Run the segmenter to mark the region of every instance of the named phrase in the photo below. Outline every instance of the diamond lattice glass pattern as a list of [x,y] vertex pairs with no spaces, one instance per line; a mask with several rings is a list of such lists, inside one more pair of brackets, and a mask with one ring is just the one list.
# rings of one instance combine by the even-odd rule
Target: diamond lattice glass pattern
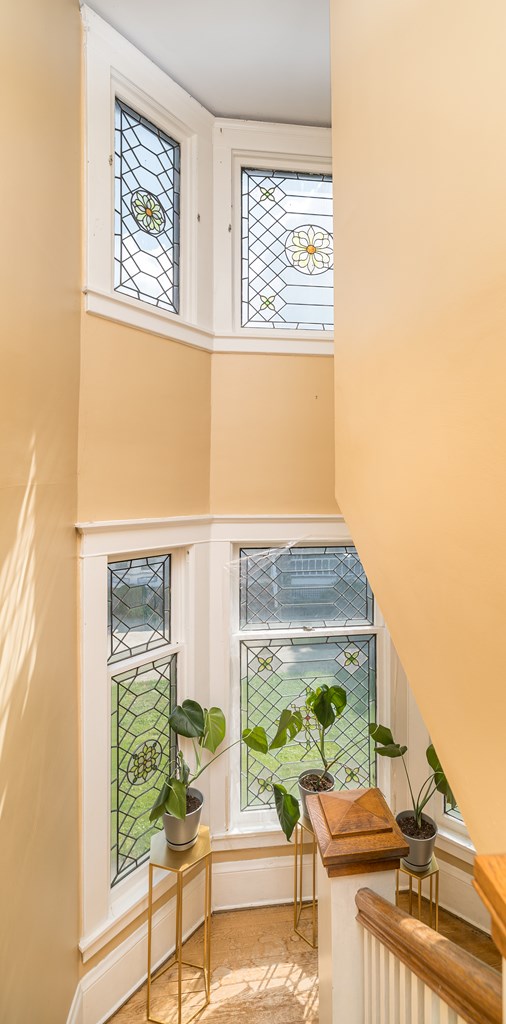
[[[342,685],[347,693],[347,707],[330,732],[325,754],[336,756],[339,750],[343,751],[342,759],[331,769],[336,778],[336,787],[340,789],[374,786],[377,780],[374,750],[368,734],[369,723],[375,720],[375,635],[348,635],[337,637],[327,637],[248,640],[241,642],[241,729],[265,726],[268,735],[272,738],[282,710],[292,704],[299,706],[307,688],[316,689],[321,683]],[[243,810],[261,807],[272,803],[272,794],[266,786],[272,776],[297,796],[297,778],[305,768],[322,767],[308,752],[304,731],[295,740],[279,750],[263,755],[241,744],[241,806]]]
[[115,110],[115,235],[114,284],[115,290],[134,298],[173,312],[179,312],[179,231],[180,147],[178,143],[123,103],[116,99]]
[[109,633],[109,664],[123,659],[158,647],[170,641],[170,555],[153,556],[110,563],[108,567]]
[[244,169],[242,175],[242,327],[328,330],[333,327],[333,289],[332,180],[331,175]]
[[240,629],[276,629],[303,626],[324,627],[328,626],[371,625],[373,621],[373,596],[355,547],[339,546],[284,549],[242,549],[240,553]]
[[114,676],[111,681],[112,715],[111,758],[111,885],[115,884],[132,871],[149,855],[150,841],[158,827],[149,822],[149,812],[160,787],[160,774],[168,769],[169,763],[175,763],[175,739],[169,728],[169,716],[176,703],[176,654]]

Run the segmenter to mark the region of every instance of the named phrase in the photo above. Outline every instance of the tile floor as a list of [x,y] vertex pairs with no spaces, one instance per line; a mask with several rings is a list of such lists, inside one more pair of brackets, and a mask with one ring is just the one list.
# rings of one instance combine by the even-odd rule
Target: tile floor
[[[317,953],[293,932],[293,910],[291,906],[279,906],[214,914],[212,929],[212,956],[211,1003],[197,1019],[201,1024],[318,1024],[318,1006]],[[501,959],[491,939],[447,912],[440,911],[440,932],[493,967],[500,968]],[[176,982],[174,972],[168,972],[153,987],[152,1015],[172,1021],[176,1020]],[[146,1020],[146,988],[145,984],[111,1019],[112,1024],[137,1024]],[[199,1004],[202,988],[201,975],[185,967],[187,997],[183,1013],[183,1022]],[[202,955],[202,928],[185,945],[185,956],[198,962]],[[407,911],[407,896],[401,894],[400,906]],[[422,917],[428,912],[424,904]]]

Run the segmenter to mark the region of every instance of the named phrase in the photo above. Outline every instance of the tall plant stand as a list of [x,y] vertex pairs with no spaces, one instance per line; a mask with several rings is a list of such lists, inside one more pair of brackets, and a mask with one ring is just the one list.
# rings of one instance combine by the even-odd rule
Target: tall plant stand
[[[430,864],[425,871],[417,872],[407,867],[401,860],[399,868],[397,869],[396,884],[396,904],[398,904],[399,898],[399,885],[401,872],[409,877],[409,913],[413,915],[413,881],[415,880],[417,884],[418,919],[421,919],[421,914],[422,884],[425,879],[429,879],[429,926],[433,928],[433,906],[435,913],[435,930],[438,931],[439,919],[439,866],[435,854],[433,854]],[[435,881],[435,897],[433,900],[433,884]]]
[[[316,839],[311,822],[308,817],[302,817],[295,827],[294,832],[294,931],[312,948],[317,948],[316,882]],[[304,908],[303,893],[303,869],[304,841],[310,839],[312,858],[312,894],[310,902],[312,913],[312,921],[311,938],[307,937],[300,929],[300,918]]]
[[[191,967],[203,972],[205,992],[203,1004],[185,1020],[184,1024],[188,1024],[209,1004],[210,998],[211,913],[211,871],[212,853],[208,826],[200,826],[197,842],[190,850],[179,852],[171,850],[167,845],[163,831],[154,836],[151,841],[149,868],[148,912],[148,961],[147,984],[147,1019],[158,1024],[169,1023],[151,1015],[151,994],[152,984],[163,974],[173,968],[177,969],[177,1024],[182,1024],[182,1012],[183,966]],[[171,872],[176,875],[176,910],[175,953],[152,977],[151,969],[152,949],[153,876],[155,868]],[[183,958],[183,943],[182,939],[184,878],[185,874],[198,865],[205,871],[203,964],[196,964]]]

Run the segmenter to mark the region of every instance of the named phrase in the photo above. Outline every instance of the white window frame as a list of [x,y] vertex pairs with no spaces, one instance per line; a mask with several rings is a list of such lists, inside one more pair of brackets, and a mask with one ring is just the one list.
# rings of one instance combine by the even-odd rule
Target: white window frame
[[[84,291],[86,311],[205,348],[211,348],[212,312],[212,283],[208,272],[212,256],[212,115],[129,42],[86,6],[82,10],[85,33],[85,66],[86,100],[85,131],[86,242]],[[114,118],[116,98],[122,100],[181,145],[180,197],[180,306],[177,314],[114,291]]]
[[[436,792],[426,806],[425,812],[433,818],[438,828],[436,847],[471,864],[473,863],[476,852],[465,823],[444,812],[444,796]],[[425,753],[431,739],[408,682],[406,682],[407,690],[407,736],[406,743],[408,750],[406,757],[410,778],[416,783],[419,778],[418,788],[430,772]],[[398,800],[396,810],[400,811],[410,806],[406,787],[404,806],[400,807]],[[402,742],[401,731],[398,731],[399,742]]]
[[236,351],[241,340],[241,351],[258,351],[262,342],[270,341],[268,350],[276,353],[333,354],[333,330],[294,330],[290,328],[261,329],[257,327],[241,327],[242,168],[332,174],[331,129],[299,126],[246,122],[217,118],[214,127],[214,188],[215,348],[220,351]]
[[[241,698],[240,655],[241,642],[249,640],[273,640],[280,638],[344,637],[352,634],[358,636],[376,636],[376,654],[375,677],[377,715],[383,710],[384,687],[383,682],[383,671],[388,645],[384,620],[374,599],[374,621],[370,625],[314,627],[310,630],[294,627],[287,629],[240,629],[239,584],[238,580],[232,598],[231,656],[234,700],[233,705],[234,733],[240,732],[241,714]],[[255,831],[265,827],[279,827],[274,807],[241,810],[241,751],[239,746],[234,758],[233,782],[231,788],[230,811],[232,830]],[[311,542],[301,541],[298,545],[304,548],[330,546],[352,546],[351,538],[345,541]],[[378,757],[377,764],[378,785],[382,789],[388,785],[388,770]],[[284,544],[266,542],[265,548],[297,547],[288,538]],[[261,547],[261,545],[242,544],[234,549],[234,558],[239,565],[240,548]]]
[[[108,677],[137,662],[138,657],[108,665],[107,604],[107,562],[169,552],[172,557],[173,627],[171,645],[154,649],[139,657],[150,663],[170,650],[178,650],[178,702],[191,697],[206,706],[218,705],[226,713],[228,743],[240,737],[239,680],[231,647],[231,623],[236,623],[234,603],[238,598],[236,554],[239,548],[296,545],[349,545],[353,542],[342,516],[297,516],[222,517],[202,516],[117,523],[80,524],[81,543],[80,558],[82,625],[81,663],[82,835],[82,923],[81,954],[86,961],[147,908],[147,865],[146,861],[111,889],[110,880],[110,735],[111,691]],[[281,846],[287,845],[273,812],[268,810],[261,824],[245,812],[245,821],[233,813],[234,792],[239,786],[240,759],[239,743],[221,756],[198,781],[205,796],[203,822],[210,824],[215,851]],[[379,610],[374,627],[361,630],[367,633],[377,631],[377,710],[382,721],[392,719],[390,678],[395,666],[395,654]],[[390,767],[378,759],[378,785],[391,801]],[[156,891],[157,898],[173,884],[164,875]]]
[[[331,173],[331,129],[216,118],[88,6],[82,8],[85,44],[85,275],[84,288],[86,312],[210,351],[333,355],[333,331],[243,328],[240,323],[241,239],[241,167]],[[180,259],[180,309],[178,315],[114,291],[114,100],[116,96],[181,144]]]

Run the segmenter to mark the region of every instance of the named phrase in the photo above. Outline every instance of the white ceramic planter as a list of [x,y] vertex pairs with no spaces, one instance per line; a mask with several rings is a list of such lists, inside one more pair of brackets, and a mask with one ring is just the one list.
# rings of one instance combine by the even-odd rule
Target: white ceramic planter
[[[315,795],[315,790],[304,788],[304,778],[308,775],[320,775],[322,774],[321,770],[312,768],[314,769],[308,769],[300,775],[298,780],[299,794],[301,803],[302,815],[308,817],[306,802],[306,796],[311,795]],[[331,787],[323,792],[331,792],[335,786],[335,778],[329,773],[325,771],[324,778],[332,783]]]
[[197,840],[203,801],[203,794],[197,788],[189,787],[188,794],[195,797],[200,800],[200,804],[198,808],[187,814],[184,819],[179,819],[172,815],[167,813],[163,813],[163,821],[167,845],[172,849],[178,851],[184,851],[189,849],[195,844]]
[[[403,864],[410,870],[418,872],[422,872],[428,868],[431,862],[437,835],[437,827],[433,819],[422,812],[422,820],[431,823],[434,828],[434,834],[431,838],[425,839],[420,839],[408,836],[403,833],[403,835],[410,848],[408,857],[403,858]],[[402,819],[408,817],[414,817],[412,810],[405,810],[396,815],[396,820],[402,832]]]

